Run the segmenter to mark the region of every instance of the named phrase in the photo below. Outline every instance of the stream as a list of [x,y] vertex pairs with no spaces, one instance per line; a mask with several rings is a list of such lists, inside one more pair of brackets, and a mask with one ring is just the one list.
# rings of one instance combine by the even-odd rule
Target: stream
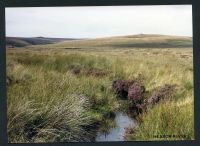
[[109,132],[105,133],[102,132],[98,132],[95,140],[96,142],[109,141],[124,141],[125,129],[126,128],[132,127],[136,127],[137,125],[137,124],[136,120],[133,119],[129,117],[128,116],[127,114],[120,112],[118,112],[114,114],[116,114],[115,120],[116,124],[116,126],[115,127],[110,129]]

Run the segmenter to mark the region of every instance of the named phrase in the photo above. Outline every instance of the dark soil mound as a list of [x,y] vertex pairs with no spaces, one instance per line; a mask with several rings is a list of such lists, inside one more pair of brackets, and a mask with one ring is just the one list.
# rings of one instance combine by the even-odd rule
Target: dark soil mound
[[130,101],[130,105],[128,111],[134,115],[136,116],[137,115],[147,110],[147,108],[157,103],[161,100],[171,96],[174,92],[176,89],[176,85],[165,84],[164,86],[159,87],[153,91],[153,93],[149,95],[149,91],[147,91],[145,90],[145,86],[143,86],[141,81],[142,81],[140,76],[140,80],[136,79],[127,81],[119,79],[119,80],[114,81],[112,87],[115,93],[119,97],[122,99],[128,100]]
[[128,90],[128,99],[131,100],[136,103],[140,101],[140,99],[141,101],[143,97],[143,93],[145,92],[145,90],[144,86],[142,86],[138,83],[134,83],[131,85],[130,86]]
[[117,95],[119,97],[123,99],[127,99],[128,95],[128,85],[126,81],[122,80],[118,80],[114,81],[112,86],[114,91]]
[[107,75],[109,72],[105,70],[96,68],[92,68],[87,71],[87,75],[89,75],[97,77],[101,77]]
[[81,69],[77,67],[73,68],[72,67],[71,72],[75,75],[79,75],[81,73]]
[[157,103],[162,99],[164,99],[171,96],[172,94],[176,89],[176,85],[172,85],[166,84],[164,86],[160,87],[154,91],[150,98],[149,98],[147,102],[149,106],[150,105],[153,105]]
[[140,101],[143,96],[144,91],[145,93],[145,87],[140,83],[136,80],[127,80],[129,81],[121,80],[119,79],[114,81],[112,86],[114,91],[117,95],[119,97],[123,99],[127,99],[131,100],[135,102]]

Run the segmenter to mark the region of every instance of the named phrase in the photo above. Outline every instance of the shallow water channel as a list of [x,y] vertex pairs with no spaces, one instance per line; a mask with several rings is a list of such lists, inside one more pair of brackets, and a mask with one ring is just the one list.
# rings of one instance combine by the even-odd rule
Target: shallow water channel
[[100,132],[98,132],[95,140],[96,142],[105,141],[124,141],[125,129],[126,128],[130,127],[134,127],[138,125],[137,124],[136,120],[133,119],[129,117],[126,113],[118,112],[114,114],[116,114],[115,120],[116,124],[116,126],[115,127],[109,130],[110,131],[106,133]]

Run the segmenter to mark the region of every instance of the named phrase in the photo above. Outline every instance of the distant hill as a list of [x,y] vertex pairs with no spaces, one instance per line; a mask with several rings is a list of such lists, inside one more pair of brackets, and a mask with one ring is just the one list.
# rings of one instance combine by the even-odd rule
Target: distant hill
[[32,45],[38,45],[51,44],[60,42],[65,41],[73,40],[75,39],[69,38],[53,38],[37,37],[32,37],[28,38],[22,37],[6,37],[6,46],[9,47],[22,47]]
[[192,37],[178,36],[160,35],[154,34],[139,34],[137,35],[118,36],[112,37],[108,37],[92,39],[81,40],[67,41],[62,42],[51,45],[51,47],[62,47],[67,49],[67,48],[71,49],[76,48],[80,48],[84,49],[89,48],[93,49],[94,48],[100,48],[98,49],[105,48],[152,48],[192,48],[193,44],[192,39]]
[[[192,48],[193,46],[192,37],[180,36],[158,35],[160,34],[139,34],[137,35],[132,35],[120,36],[108,37],[92,39],[87,39],[57,38],[45,38],[41,37],[31,38],[25,38],[7,37],[6,41],[7,47],[22,47],[32,45],[43,45],[44,49],[45,47],[52,48],[56,48],[77,49],[86,49],[90,48],[92,49],[113,48],[164,48]],[[39,46],[34,46],[37,47]]]
[[108,43],[107,45],[112,47],[123,48],[186,48],[191,47],[193,46],[192,39],[191,37],[179,36],[160,35],[154,34],[140,34],[138,35],[132,35],[115,37],[111,37],[112,42],[117,42],[112,44]]

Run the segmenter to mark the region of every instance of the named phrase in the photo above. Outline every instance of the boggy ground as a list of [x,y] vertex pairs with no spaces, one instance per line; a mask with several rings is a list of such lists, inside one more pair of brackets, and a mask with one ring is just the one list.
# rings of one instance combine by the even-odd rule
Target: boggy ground
[[[163,138],[157,136],[162,135],[176,135],[176,137],[170,138],[164,138],[165,140],[182,139],[194,139],[193,86],[192,48],[162,48],[162,51],[158,48],[105,48],[75,49],[66,49],[61,47],[49,48],[52,45],[46,45],[42,46],[33,46],[25,48],[7,49],[7,56],[8,112],[8,132],[9,142],[46,142],[93,141],[97,129],[101,131],[105,131],[114,126],[114,112],[118,110],[127,111],[130,107],[130,100],[121,100],[113,89],[113,82],[117,80],[130,81],[142,76],[142,84],[145,88],[144,102],[150,100],[153,95],[159,94],[160,88],[166,85],[176,85],[176,89],[170,97],[162,100],[152,106],[148,106],[146,110],[138,115],[137,118],[140,124],[137,129],[131,129],[131,126],[127,131],[126,140],[162,140]],[[133,97],[134,92],[130,92],[130,97]]]

